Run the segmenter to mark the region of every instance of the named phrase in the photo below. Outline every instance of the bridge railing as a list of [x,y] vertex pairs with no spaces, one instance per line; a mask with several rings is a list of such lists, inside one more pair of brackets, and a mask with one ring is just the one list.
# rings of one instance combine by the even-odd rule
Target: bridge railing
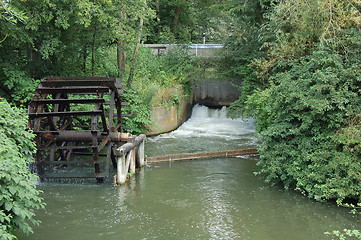
[[[219,50],[223,48],[223,44],[190,44],[189,47],[189,54],[190,56],[211,57],[216,56],[219,54]],[[168,51],[177,46],[177,44],[143,44],[143,46],[149,48],[153,49],[153,53],[159,56],[159,55],[166,54]]]
[[125,183],[127,179],[128,173],[132,174],[136,172],[136,167],[143,167],[145,164],[144,143],[146,138],[147,137],[143,134],[140,135],[133,138],[128,138],[128,142],[123,145],[117,149],[116,154],[117,152],[117,172],[115,182],[119,185]]

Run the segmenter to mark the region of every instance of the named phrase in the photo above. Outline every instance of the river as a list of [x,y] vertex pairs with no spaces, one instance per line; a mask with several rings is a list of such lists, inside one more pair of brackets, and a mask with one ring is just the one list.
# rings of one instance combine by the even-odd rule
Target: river
[[[348,213],[348,209],[340,208],[331,203],[321,203],[310,200],[296,192],[284,190],[281,186],[270,186],[260,177],[252,174],[257,171],[257,156],[238,157],[161,163],[149,165],[130,179],[125,185],[118,187],[112,185],[111,181],[100,184],[89,182],[58,182],[40,183],[39,188],[43,190],[43,196],[47,205],[45,209],[37,211],[37,218],[43,222],[34,228],[34,234],[27,236],[19,235],[19,239],[34,240],[101,240],[163,239],[167,240],[200,239],[301,240],[332,239],[323,232],[348,228],[357,228],[360,219]],[[176,131],[149,138],[146,147],[146,155],[153,156],[180,153],[222,150],[256,146],[258,141],[254,134],[254,123],[252,119],[238,119],[232,120],[225,117],[225,109],[211,110],[202,106],[195,106],[192,117]]]

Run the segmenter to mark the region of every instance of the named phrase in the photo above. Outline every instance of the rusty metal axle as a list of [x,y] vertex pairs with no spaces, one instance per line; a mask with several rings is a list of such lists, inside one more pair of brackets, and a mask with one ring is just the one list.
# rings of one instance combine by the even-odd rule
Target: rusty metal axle
[[90,142],[94,139],[94,135],[96,135],[97,140],[100,141],[109,137],[110,142],[127,142],[127,141],[132,135],[128,133],[115,132],[111,132],[89,131],[82,131],[72,130],[70,131],[52,131],[36,132],[37,134],[43,138],[48,140],[52,140],[58,142],[68,141],[71,142]]

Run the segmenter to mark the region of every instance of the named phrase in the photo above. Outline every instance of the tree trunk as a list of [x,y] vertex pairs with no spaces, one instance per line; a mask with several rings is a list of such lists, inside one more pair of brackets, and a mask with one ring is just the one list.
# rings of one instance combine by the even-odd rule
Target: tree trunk
[[83,72],[86,76],[87,69],[86,68],[86,63],[88,51],[87,50],[87,46],[85,45],[83,49],[83,64],[82,69],[83,67]]
[[96,31],[96,27],[94,27],[93,39],[92,44],[91,59],[91,75],[94,76],[95,72],[95,47]]
[[160,20],[161,22],[160,13],[160,0],[156,0],[156,8],[157,20],[156,18],[157,22],[157,30],[158,38],[160,38],[161,32],[161,25]]
[[[121,82],[122,81],[123,81],[125,75],[126,69],[126,59],[125,44],[124,40],[123,40],[120,38],[117,43],[117,56],[118,76]],[[123,11],[123,7],[121,4],[121,9],[119,13],[119,17],[120,21],[119,28],[123,36],[124,34],[125,36],[125,31],[123,27],[121,26],[125,23],[123,22],[125,19],[125,15]]]
[[175,36],[177,29],[178,25],[180,16],[182,12],[182,8],[179,6],[177,6],[175,10],[175,14],[171,25],[171,31]]
[[[129,88],[131,88],[132,82],[134,77],[134,73],[136,65],[137,60],[137,56],[139,49],[139,45],[140,47],[142,33],[144,21],[145,20],[141,17],[139,20],[138,31],[137,42],[134,51],[133,56],[132,63],[129,75],[127,86]],[[145,7],[147,3],[146,0],[144,0],[144,5]],[[144,7],[143,10],[144,12]]]
[[120,80],[122,81],[125,75],[126,69],[126,58],[125,45],[123,40],[118,40],[117,47],[117,58],[118,72]]

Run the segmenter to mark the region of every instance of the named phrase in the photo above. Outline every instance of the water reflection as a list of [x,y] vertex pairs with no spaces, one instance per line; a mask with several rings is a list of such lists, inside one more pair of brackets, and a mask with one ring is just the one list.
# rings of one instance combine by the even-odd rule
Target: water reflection
[[230,212],[230,207],[227,201],[227,194],[219,189],[210,189],[206,192],[207,196],[205,200],[205,203],[207,206],[206,214],[207,220],[206,224],[209,232],[212,239],[235,239],[239,236],[234,230],[232,215]]
[[169,239],[175,240],[192,239],[228,239],[279,240],[330,239],[322,233],[333,229],[354,228],[360,223],[358,218],[350,215],[346,209],[338,208],[331,204],[313,202],[296,193],[267,185],[263,180],[251,173],[258,169],[252,159],[227,158],[223,159],[188,161],[173,163],[171,167],[166,163],[157,168],[153,166],[148,168],[132,177],[128,183],[120,187],[114,187],[111,182],[102,185],[90,184],[60,184],[48,183],[42,186],[47,204],[47,209],[37,212],[42,224],[34,228],[35,233],[29,236],[20,236],[19,240],[38,240],[59,239],[76,240],[83,239],[92,240],[105,239],[109,240]]

